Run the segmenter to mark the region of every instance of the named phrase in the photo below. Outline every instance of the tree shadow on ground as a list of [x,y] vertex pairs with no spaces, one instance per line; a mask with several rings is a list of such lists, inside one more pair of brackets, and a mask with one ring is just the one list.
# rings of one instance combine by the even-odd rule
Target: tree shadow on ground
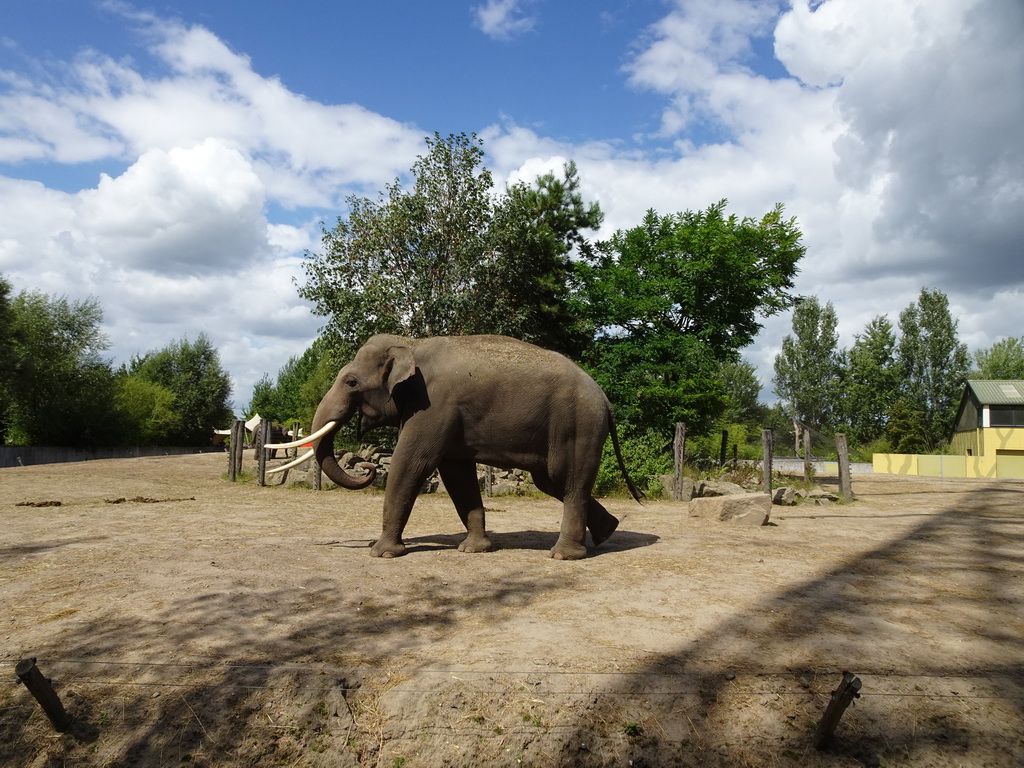
[[[651,659],[644,669],[607,690],[605,711],[580,721],[552,765],[612,765],[609,756],[583,752],[596,718],[634,724],[643,735],[631,740],[615,758],[634,766],[687,765],[959,765],[970,748],[985,747],[986,765],[1024,765],[1024,608],[1021,585],[1024,574],[1024,523],[1018,503],[1008,500],[1003,485],[974,486],[969,505],[954,502],[942,512],[930,515],[901,538],[842,564],[821,577],[772,595],[749,613],[736,614],[690,644]],[[864,683],[861,700],[845,717],[827,752],[818,755],[811,746],[811,734],[842,674],[847,669],[859,675]],[[915,606],[941,600],[956,618],[944,627],[919,627],[913,622]],[[744,710],[777,709],[777,728],[744,728]],[[645,699],[655,678],[663,682],[675,675],[679,694]],[[887,658],[900,660],[890,667],[878,662],[883,645]]]

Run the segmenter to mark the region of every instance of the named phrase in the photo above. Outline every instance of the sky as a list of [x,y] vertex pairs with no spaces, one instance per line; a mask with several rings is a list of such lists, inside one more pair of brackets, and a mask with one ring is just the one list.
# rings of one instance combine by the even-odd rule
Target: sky
[[[649,208],[662,214],[701,209],[728,198],[728,212],[758,218],[779,203],[797,220],[807,249],[795,291],[834,304],[844,347],[878,314],[893,321],[926,288],[944,291],[971,353],[1009,336],[1024,336],[1024,3],[1016,0],[509,0],[418,2],[163,0],[156,6],[118,0],[0,0],[0,271],[15,288],[76,300],[99,299],[114,365],[205,332],[232,378],[235,411],[247,408],[254,383],[305,350],[324,323],[298,295],[304,254],[319,252],[322,222],[332,228],[351,195],[372,197],[408,171],[432,134],[477,133],[498,186],[578,163],[585,199],[599,202],[606,217],[594,240],[638,224]],[[789,313],[770,319],[744,357],[757,367],[764,401],[772,401],[772,363],[792,322]]]

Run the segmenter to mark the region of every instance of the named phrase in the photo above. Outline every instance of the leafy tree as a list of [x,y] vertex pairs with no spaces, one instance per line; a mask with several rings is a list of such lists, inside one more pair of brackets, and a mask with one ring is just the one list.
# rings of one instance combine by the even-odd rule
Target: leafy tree
[[923,412],[925,446],[926,450],[934,450],[946,439],[950,431],[969,368],[969,360],[966,346],[958,341],[957,322],[951,317],[947,296],[939,290],[922,289],[918,301],[908,306],[899,316],[900,339],[897,345],[897,356],[904,382],[905,402],[908,408]]
[[726,395],[718,373],[722,362],[735,360],[738,350],[754,341],[762,320],[791,306],[795,297],[790,293],[798,262],[805,252],[795,220],[784,220],[781,205],[758,220],[725,215],[725,200],[702,211],[661,216],[650,210],[639,227],[617,232],[609,241],[600,243],[578,268],[578,311],[592,323],[598,336],[586,359],[599,382],[605,387],[630,431],[640,435],[652,427],[668,437],[675,421],[686,421],[694,432],[708,429],[725,405]]
[[724,386],[727,400],[725,409],[720,420],[726,424],[760,424],[764,419],[764,407],[759,401],[762,385],[756,374],[755,366],[746,361],[741,360],[736,362],[728,361],[721,365],[720,376]]
[[169,389],[140,375],[123,375],[117,385],[117,405],[125,420],[124,439],[128,444],[143,445],[157,445],[168,442],[168,436],[175,431],[177,419],[174,409],[175,394]]
[[[306,384],[313,378],[325,374],[320,369],[321,362],[327,354],[325,342],[318,338],[302,355],[293,357],[279,370],[275,382],[266,373],[254,386],[252,399],[246,413],[248,418],[258,413],[263,417],[282,424],[295,419],[310,424],[316,407],[329,385],[321,391],[316,386],[311,393]],[[334,369],[330,376],[331,381],[338,370],[331,357],[330,362]]]
[[976,369],[970,373],[970,378],[975,379],[1004,380],[1024,380],[1024,336],[1019,338],[1009,337],[997,342],[987,349],[982,349],[975,352]]
[[315,304],[314,312],[329,319],[325,331],[343,359],[373,333],[386,332],[415,336],[500,332],[566,350],[580,338],[565,310],[567,277],[572,268],[567,254],[583,241],[579,230],[600,224],[600,209],[582,203],[575,167],[567,164],[563,180],[546,174],[533,187],[517,184],[494,196],[492,174],[482,165],[484,153],[476,136],[452,135],[445,139],[436,134],[427,141],[429,152],[412,165],[412,191],[405,191],[397,179],[377,200],[349,197],[349,215],[323,234],[323,255],[308,254],[305,264],[306,281],[298,293]]
[[845,418],[852,437],[859,442],[866,443],[877,439],[883,435],[890,409],[899,397],[902,379],[896,360],[896,336],[891,322],[884,316],[878,316],[869,321],[862,334],[855,335],[855,342],[847,354],[844,375]]
[[580,230],[597,228],[604,217],[596,202],[586,206],[579,191],[580,183],[576,166],[570,162],[564,168],[563,179],[549,173],[538,178],[533,187],[520,183],[507,188],[505,196],[495,204],[493,220],[488,233],[489,255],[480,263],[476,276],[476,311],[480,330],[511,336],[574,356],[579,354],[591,340],[591,330],[569,306],[570,286],[574,268],[569,256],[570,252],[589,253],[589,245]]
[[17,364],[14,333],[13,331],[14,319],[10,296],[11,285],[0,272],[0,444],[4,444],[8,426],[8,405],[12,397],[12,390]]
[[329,318],[327,329],[334,338],[353,349],[375,332],[388,332],[415,336],[460,334],[472,326],[468,308],[473,275],[485,249],[484,241],[490,218],[491,173],[482,166],[483,152],[478,139],[462,134],[443,140],[436,134],[428,140],[429,154],[419,157],[412,167],[413,191],[405,192],[397,178],[376,201],[355,197],[348,198],[350,209],[347,219],[339,217],[336,228],[323,234],[324,255],[310,255],[305,262],[307,281],[298,293],[315,303],[315,313]]
[[14,375],[9,378],[4,419],[7,426],[5,439],[9,442],[37,445],[90,446],[111,444],[119,438],[120,426],[114,401],[115,379],[109,364],[101,355],[110,344],[100,329],[103,314],[96,299],[72,302],[63,297],[52,299],[39,292],[21,292],[9,306],[8,359],[14,361]]
[[164,437],[170,444],[191,445],[206,445],[210,440],[214,429],[223,428],[233,416],[228,404],[231,391],[230,378],[221,366],[218,354],[205,334],[201,334],[192,344],[186,338],[170,344],[161,350],[133,359],[126,373],[154,383],[173,393],[173,424]]
[[838,348],[837,317],[830,301],[823,307],[814,296],[800,299],[795,309],[792,322],[793,335],[784,336],[781,353],[775,358],[775,392],[786,404],[790,414],[809,427],[819,430],[832,426],[835,407],[839,397],[840,366],[841,356]]

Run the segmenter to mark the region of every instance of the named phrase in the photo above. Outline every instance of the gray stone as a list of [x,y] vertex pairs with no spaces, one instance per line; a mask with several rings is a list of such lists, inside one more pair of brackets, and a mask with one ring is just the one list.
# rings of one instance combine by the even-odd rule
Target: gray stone
[[700,485],[697,495],[700,497],[711,497],[746,494],[748,493],[743,487],[737,484],[725,481],[704,481]]
[[[680,500],[686,502],[690,501],[695,496],[695,484],[693,479],[689,477],[683,477],[681,480],[681,496]],[[661,475],[659,478],[662,484],[663,492],[666,498],[674,498],[674,494],[673,496],[675,477],[673,473],[668,475]]]
[[712,519],[735,524],[758,526],[767,524],[771,513],[772,499],[766,494],[747,494],[696,498],[689,502],[689,516],[704,519]]
[[773,503],[778,505],[789,506],[794,506],[797,502],[797,497],[794,489],[787,487],[782,487],[774,490],[773,497]]

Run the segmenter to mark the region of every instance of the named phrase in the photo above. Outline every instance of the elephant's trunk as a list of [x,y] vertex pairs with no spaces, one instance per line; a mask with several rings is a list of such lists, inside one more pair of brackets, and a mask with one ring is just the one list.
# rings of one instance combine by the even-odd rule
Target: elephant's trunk
[[327,477],[341,487],[353,490],[357,490],[365,488],[373,482],[376,476],[376,467],[370,463],[364,463],[359,465],[369,471],[367,475],[358,477],[350,474],[342,468],[335,457],[333,448],[334,438],[338,429],[350,419],[352,414],[351,410],[340,418],[330,419],[322,414],[323,405],[318,409],[313,422],[313,429],[314,433],[333,422],[334,426],[314,443],[314,447],[316,460]]

